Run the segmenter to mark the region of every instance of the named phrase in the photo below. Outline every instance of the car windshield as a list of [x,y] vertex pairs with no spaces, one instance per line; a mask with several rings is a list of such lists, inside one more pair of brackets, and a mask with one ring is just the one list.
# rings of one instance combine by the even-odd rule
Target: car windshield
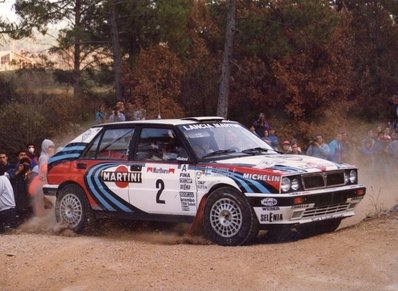
[[208,123],[202,123],[183,125],[179,126],[196,155],[200,159],[213,159],[229,157],[233,156],[252,155],[268,153],[274,153],[274,150],[264,141],[238,123],[230,122],[223,122],[219,123],[215,122],[210,122]]

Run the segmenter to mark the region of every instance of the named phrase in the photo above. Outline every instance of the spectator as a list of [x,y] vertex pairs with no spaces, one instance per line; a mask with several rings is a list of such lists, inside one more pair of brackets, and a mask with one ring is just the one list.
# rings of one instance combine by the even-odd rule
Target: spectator
[[48,162],[49,158],[53,155],[55,150],[55,146],[53,142],[49,139],[45,139],[42,143],[41,152],[39,159],[38,171],[38,175],[33,179],[30,185],[29,190],[30,195],[33,197],[33,211],[36,216],[44,216],[44,209],[51,204],[44,196],[42,189],[43,185],[47,183],[47,178]]
[[126,120],[125,115],[121,112],[117,106],[115,106],[113,111],[110,117],[109,118],[109,122],[121,122]]
[[268,130],[264,130],[263,137],[260,138],[267,143],[267,144],[271,146],[271,140],[269,138],[269,132]]
[[139,108],[133,112],[133,120],[145,120],[146,118],[146,110],[142,109],[143,108]]
[[15,201],[14,194],[11,183],[6,175],[1,175],[0,178],[0,233],[3,233],[12,228],[16,228],[16,220]]
[[263,137],[264,137],[264,131],[270,129],[269,123],[265,120],[265,116],[264,113],[260,113],[258,118],[253,124],[253,125],[258,136]]
[[116,106],[121,113],[125,114],[125,105],[123,101],[117,101]]
[[350,136],[345,132],[344,134],[343,132],[342,147],[343,145],[342,159],[344,162],[348,162],[352,163],[356,161],[357,161],[357,154],[359,151],[358,141],[356,136],[354,135]]
[[282,146],[282,152],[285,154],[287,154],[292,151],[291,150],[290,142],[288,140],[284,140],[286,141],[283,141]]
[[301,155],[302,153],[301,149],[298,145],[297,142],[292,142],[291,146],[291,150],[287,153],[290,154],[294,154]]
[[312,156],[320,158],[327,159],[329,156],[329,149],[328,145],[324,143],[322,135],[316,135],[314,139],[310,144],[306,152],[306,155]]
[[31,170],[30,163],[31,162],[27,155],[26,151],[19,151],[17,154],[17,163],[13,171],[11,171],[10,179],[13,189],[15,200],[16,208],[16,212],[17,216],[21,222],[30,217],[32,211],[31,207],[31,203],[28,191],[28,186],[30,175]]
[[251,132],[256,135],[258,136],[255,130],[255,129],[254,125],[251,125],[249,129],[250,131]]
[[329,160],[330,160],[337,163],[342,163],[343,147],[342,141],[343,139],[343,134],[338,132],[334,140],[331,141],[328,146],[329,148]]
[[370,137],[366,138],[368,139],[365,139],[362,145],[359,150],[360,154],[360,161],[364,163],[362,164],[365,165],[370,168],[372,168],[374,164],[375,150],[375,146],[374,148],[375,143],[374,139]]
[[279,140],[277,136],[275,134],[275,130],[271,128],[269,130],[269,134],[268,138],[271,142],[271,147],[275,150],[279,150]]
[[2,175],[10,170],[14,168],[14,165],[10,164],[8,161],[8,155],[4,152],[6,151],[0,151],[0,175]]
[[96,120],[96,124],[102,124],[106,122],[105,105],[103,104],[101,104],[98,108],[95,115]]
[[38,164],[38,158],[35,152],[35,147],[33,143],[29,143],[28,145],[27,143],[27,155],[30,160],[30,164],[31,170]]
[[132,103],[130,102],[128,102],[126,108],[124,112],[126,121],[130,121],[134,120],[134,107]]

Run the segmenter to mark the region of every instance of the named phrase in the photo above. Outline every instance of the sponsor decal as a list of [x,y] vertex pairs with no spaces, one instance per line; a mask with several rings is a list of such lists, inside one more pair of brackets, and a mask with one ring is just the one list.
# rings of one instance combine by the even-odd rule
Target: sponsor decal
[[179,161],[188,161],[188,158],[186,157],[177,157],[176,160]]
[[202,129],[211,128],[221,128],[219,127],[227,128],[238,127],[240,126],[236,124],[222,123],[215,123],[211,124],[200,124],[184,125],[183,127],[186,131]]
[[181,191],[180,193],[180,197],[194,197],[194,192],[187,192]]
[[327,166],[325,165],[312,163],[310,162],[307,163],[300,168],[305,169],[309,169],[313,168],[318,169],[322,171],[326,171],[327,170]]
[[100,176],[102,181],[107,182],[114,182],[119,188],[123,188],[127,187],[129,183],[142,183],[142,173],[140,172],[129,172],[128,168],[125,166],[118,166],[115,171],[109,171],[105,170],[101,171]]
[[272,206],[274,207],[262,207],[262,210],[265,211],[274,211],[279,210],[281,209],[277,206]]
[[147,167],[147,172],[149,172],[157,174],[170,174],[170,173],[174,174],[175,172],[175,168],[168,168],[152,167]]
[[274,222],[281,221],[283,220],[283,216],[282,213],[275,213],[271,212],[266,214],[261,214],[260,219],[261,222]]
[[207,190],[207,186],[205,185],[206,181],[198,181],[198,183],[197,188],[203,190]]
[[182,183],[186,183],[190,184],[194,181],[190,178],[181,178],[181,176],[179,180],[181,184]]
[[191,189],[191,185],[184,184],[180,184],[180,190],[190,190]]
[[[290,208],[294,209],[307,208],[309,208],[311,204],[301,204],[299,205],[295,205]],[[312,205],[314,205],[313,203]]]
[[278,203],[277,199],[273,198],[265,198],[261,200],[261,204],[265,206],[274,206],[278,204]]
[[244,173],[243,176],[244,178],[248,179],[264,181],[271,182],[280,182],[281,177],[279,176],[275,176],[263,174],[256,174]]

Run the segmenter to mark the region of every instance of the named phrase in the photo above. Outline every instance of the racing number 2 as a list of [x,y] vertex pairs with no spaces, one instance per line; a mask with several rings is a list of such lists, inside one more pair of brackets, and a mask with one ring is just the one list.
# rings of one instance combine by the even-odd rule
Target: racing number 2
[[160,197],[160,196],[162,193],[165,187],[164,182],[163,180],[159,179],[156,182],[156,188],[159,189],[156,196],[156,203],[163,204],[165,204],[165,200],[161,200]]

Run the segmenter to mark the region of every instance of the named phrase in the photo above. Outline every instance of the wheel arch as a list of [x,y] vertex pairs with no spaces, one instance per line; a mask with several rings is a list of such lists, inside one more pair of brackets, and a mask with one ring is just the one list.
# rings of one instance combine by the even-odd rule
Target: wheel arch
[[56,197],[58,197],[59,196],[62,189],[68,186],[69,186],[73,185],[79,187],[85,194],[87,199],[87,193],[83,187],[78,183],[74,181],[64,181],[66,182],[61,183],[58,188],[57,190]]
[[241,190],[233,185],[225,183],[219,183],[217,184],[212,186],[206,195],[208,197],[217,190],[221,188],[231,188],[235,190],[239,193],[244,197],[246,197],[245,196]]

